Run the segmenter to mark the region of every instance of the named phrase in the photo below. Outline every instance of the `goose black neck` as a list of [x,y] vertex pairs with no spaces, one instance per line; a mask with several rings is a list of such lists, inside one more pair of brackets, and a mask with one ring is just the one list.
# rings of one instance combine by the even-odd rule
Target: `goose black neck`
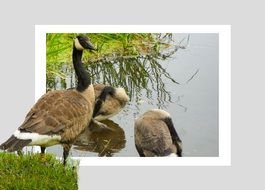
[[81,51],[76,49],[74,45],[73,49],[73,53],[72,55],[74,68],[78,79],[78,83],[77,88],[76,86],[77,91],[81,92],[85,90],[91,83],[90,79],[87,72],[86,71],[83,65],[81,60],[82,58],[83,51],[81,49]]

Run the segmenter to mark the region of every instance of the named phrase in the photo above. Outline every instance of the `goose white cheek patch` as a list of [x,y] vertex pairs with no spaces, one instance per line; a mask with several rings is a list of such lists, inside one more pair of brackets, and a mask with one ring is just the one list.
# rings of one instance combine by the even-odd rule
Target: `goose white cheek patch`
[[82,46],[77,38],[73,41],[75,41],[75,45],[76,49],[82,51],[80,50],[84,50],[83,46]]

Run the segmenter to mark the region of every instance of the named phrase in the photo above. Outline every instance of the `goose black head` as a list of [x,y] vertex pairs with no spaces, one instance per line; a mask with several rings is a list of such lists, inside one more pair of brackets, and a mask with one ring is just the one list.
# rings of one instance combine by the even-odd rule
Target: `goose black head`
[[76,49],[81,51],[85,49],[94,50],[95,50],[97,49],[93,46],[88,37],[84,36],[77,36],[74,41],[74,45]]

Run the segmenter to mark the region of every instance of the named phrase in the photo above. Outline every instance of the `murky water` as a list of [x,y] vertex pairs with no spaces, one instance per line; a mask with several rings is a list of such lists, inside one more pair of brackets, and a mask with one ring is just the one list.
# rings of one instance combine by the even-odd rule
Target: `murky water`
[[[163,108],[171,114],[176,128],[183,142],[183,156],[218,156],[218,91],[218,34],[173,34],[174,43],[179,49],[172,55],[168,58],[162,55],[145,58],[132,58],[101,61],[103,63],[90,66],[89,70],[93,78],[93,82],[109,84],[124,87],[130,95],[130,101],[123,111],[105,123],[114,130],[111,131],[100,131],[92,126],[89,130],[88,128],[77,141],[71,152],[71,156],[118,156],[122,157],[131,156],[138,156],[134,143],[134,121],[139,115],[152,108]],[[62,82],[58,77],[55,81],[54,85],[55,89],[72,87],[75,83],[75,78],[71,68],[65,67],[63,72],[68,73],[68,77]],[[59,145],[46,149],[51,152],[62,155],[62,149]]]

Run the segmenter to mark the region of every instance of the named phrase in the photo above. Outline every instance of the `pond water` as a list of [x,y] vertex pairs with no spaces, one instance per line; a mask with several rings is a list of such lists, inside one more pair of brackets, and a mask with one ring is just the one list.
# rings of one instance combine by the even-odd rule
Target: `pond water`
[[[130,103],[117,115],[105,122],[114,131],[101,131],[92,126],[81,135],[72,149],[70,155],[83,157],[94,156],[115,156],[119,157],[138,156],[134,143],[134,122],[137,117],[149,109],[156,108],[161,108],[167,111],[171,114],[175,127],[183,143],[183,156],[195,157],[199,156],[206,157],[210,156],[213,157],[218,156],[219,149],[218,116],[218,53],[219,41],[218,34],[173,34],[173,44],[177,47],[174,52],[170,57],[164,56],[141,58],[133,59],[135,58],[108,60],[102,61],[102,64],[96,64],[89,67],[89,71],[93,77],[93,82],[109,84],[113,86],[123,86],[130,95]],[[71,68],[65,67],[64,71],[69,74],[65,81],[56,78],[54,84],[54,89],[69,88],[75,86],[75,77]],[[62,148],[60,145],[47,148],[47,152],[51,152],[62,156]]]

